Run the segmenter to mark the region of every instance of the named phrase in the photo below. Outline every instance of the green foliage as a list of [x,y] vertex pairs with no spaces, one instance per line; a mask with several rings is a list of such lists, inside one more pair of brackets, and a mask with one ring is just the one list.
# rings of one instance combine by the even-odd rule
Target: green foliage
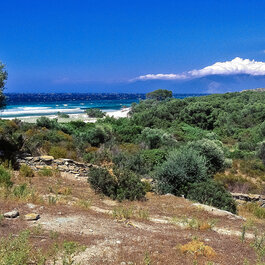
[[159,100],[159,101],[164,100],[168,98],[172,98],[172,91],[167,90],[163,89],[159,89],[157,90],[156,90],[152,92],[146,94],[146,98],[148,99],[152,99]]
[[23,231],[17,236],[19,237],[15,237],[9,236],[11,237],[7,238],[2,237],[0,240],[0,264],[5,265],[16,265],[27,264],[32,263],[35,259],[31,251],[32,248],[29,242],[29,235],[30,235],[29,231]]
[[43,169],[40,169],[38,173],[43,176],[52,176],[53,174],[53,170],[49,168],[45,167],[41,168]]
[[70,241],[65,241],[63,244],[63,250],[62,248],[63,254],[63,259],[62,257],[63,263],[63,265],[70,265],[74,264],[74,257],[80,252],[85,250],[85,247],[76,242]]
[[127,199],[130,200],[139,200],[145,197],[145,185],[141,182],[139,177],[132,172],[127,170],[114,169],[113,173],[104,168],[92,168],[89,173],[89,177],[88,180],[92,187],[97,191],[102,193],[107,196],[111,197],[112,199],[116,199],[120,201]]
[[1,60],[0,63],[0,109],[4,107],[5,105],[5,97],[3,93],[3,88],[4,90],[5,83],[7,79],[7,73],[5,69],[5,65],[1,63]]
[[263,219],[265,219],[265,208],[263,208],[257,203],[248,203],[244,205],[244,208],[253,214],[258,218]]
[[34,177],[34,170],[33,172],[32,168],[25,164],[22,164],[19,170],[19,172],[20,176],[28,178]]
[[1,164],[0,167],[0,186],[7,188],[7,189],[12,187],[13,184],[11,180],[11,175],[8,170],[6,170]]
[[37,119],[36,123],[38,127],[46,127],[48,129],[54,129],[59,127],[57,120],[58,119],[50,119],[46,117],[41,117]]
[[260,159],[262,159],[264,166],[265,164],[265,141],[264,141],[260,143],[258,148],[258,152],[257,153]]
[[211,179],[207,180],[208,181],[198,183],[194,183],[189,186],[189,190],[187,194],[187,198],[193,200],[200,202],[200,203],[205,204],[216,207],[220,209],[229,211],[233,213],[236,213],[236,204],[231,195],[222,185],[216,182]]
[[28,188],[26,183],[22,183],[24,184],[21,184],[17,186],[14,187],[13,192],[14,196],[18,198],[23,198],[27,197],[30,193],[30,192],[29,188]]
[[210,130],[214,129],[214,124],[216,117],[214,109],[209,102],[196,102],[192,104],[190,104],[183,109],[180,115],[181,120],[189,124],[192,124],[203,129]]
[[58,146],[52,146],[49,151],[49,155],[53,156],[55,159],[62,158],[66,158],[67,156],[67,152],[66,148]]
[[189,143],[188,146],[189,147],[197,151],[198,153],[206,158],[206,162],[208,169],[209,174],[215,174],[215,173],[224,169],[226,165],[225,155],[223,150],[222,147],[222,143],[217,141],[214,141],[206,139],[203,139],[198,141]]
[[88,117],[93,118],[103,118],[105,115],[105,113],[99,109],[95,108],[88,108],[90,109],[86,109],[86,115],[87,113]]
[[57,116],[60,118],[70,118],[70,117],[67,113],[59,112],[58,111]]
[[179,149],[171,152],[166,162],[163,163],[156,171],[155,176],[157,183],[158,191],[162,193],[171,193],[178,196],[187,194],[189,185],[193,183],[196,183],[204,181],[207,179],[207,170],[206,161],[205,157],[201,156],[197,151],[191,148],[184,147],[184,148]]
[[171,135],[161,129],[158,129],[146,128],[142,131],[141,136],[141,140],[149,147],[147,148],[153,149],[161,147],[165,147],[169,146],[172,147],[176,146],[177,142]]

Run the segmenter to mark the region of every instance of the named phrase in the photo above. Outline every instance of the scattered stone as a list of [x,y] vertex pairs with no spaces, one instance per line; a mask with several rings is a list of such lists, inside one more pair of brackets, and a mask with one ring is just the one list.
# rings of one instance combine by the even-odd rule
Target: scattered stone
[[32,209],[36,208],[36,205],[35,205],[31,203],[27,203],[27,207],[30,209]]
[[121,244],[121,241],[117,240],[119,241],[116,241],[117,244]]
[[31,213],[27,214],[24,216],[25,220],[30,221],[34,221],[39,219],[40,217],[40,215],[35,213]]
[[15,218],[19,216],[19,212],[16,210],[11,211],[6,213],[4,213],[4,217],[7,218]]

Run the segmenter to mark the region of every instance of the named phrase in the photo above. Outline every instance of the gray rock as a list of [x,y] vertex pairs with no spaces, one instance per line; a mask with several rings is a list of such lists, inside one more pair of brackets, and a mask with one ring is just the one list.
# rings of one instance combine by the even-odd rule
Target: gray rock
[[6,213],[4,213],[4,217],[7,218],[15,218],[19,216],[19,212],[16,210],[11,211]]
[[25,220],[30,221],[34,221],[39,219],[40,217],[40,215],[35,213],[31,213],[27,214],[24,216]]

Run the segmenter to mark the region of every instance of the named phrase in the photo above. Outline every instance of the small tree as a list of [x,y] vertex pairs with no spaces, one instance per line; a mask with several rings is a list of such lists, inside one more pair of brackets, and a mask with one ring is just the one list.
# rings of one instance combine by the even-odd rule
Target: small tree
[[195,150],[191,148],[181,148],[170,153],[168,160],[161,165],[157,170],[155,174],[155,177],[157,181],[157,185],[158,191],[164,194],[169,193],[179,196],[183,195],[187,196],[188,188],[190,184],[204,181],[208,178],[207,173],[206,159],[202,156]]
[[5,97],[3,93],[4,87],[5,87],[5,83],[7,79],[7,73],[5,69],[5,65],[0,61],[0,109],[4,107],[5,105]]
[[220,145],[218,145],[218,141],[206,139],[202,139],[194,142],[189,143],[188,146],[192,148],[198,152],[198,153],[206,158],[206,162],[208,169],[209,174],[214,174],[219,171],[220,171],[225,168],[226,164],[225,155],[220,142]]
[[146,98],[149,99],[154,99],[160,101],[164,100],[168,98],[172,98],[172,91],[167,90],[163,89],[160,89],[156,90],[152,92],[146,94]]

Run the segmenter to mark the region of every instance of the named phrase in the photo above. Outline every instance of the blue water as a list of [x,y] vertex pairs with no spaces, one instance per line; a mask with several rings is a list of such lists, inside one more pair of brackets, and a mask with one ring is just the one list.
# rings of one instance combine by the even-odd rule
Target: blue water
[[[5,109],[0,111],[0,118],[11,118],[33,116],[45,116],[54,115],[60,112],[71,114],[83,113],[86,108],[99,108],[105,111],[113,111],[121,109],[124,106],[129,107],[134,102],[138,103],[140,100],[146,97],[142,94],[7,94],[7,105]],[[173,95],[177,98],[183,98],[193,96],[201,96],[197,94],[192,95],[190,94],[180,94],[178,95]]]

